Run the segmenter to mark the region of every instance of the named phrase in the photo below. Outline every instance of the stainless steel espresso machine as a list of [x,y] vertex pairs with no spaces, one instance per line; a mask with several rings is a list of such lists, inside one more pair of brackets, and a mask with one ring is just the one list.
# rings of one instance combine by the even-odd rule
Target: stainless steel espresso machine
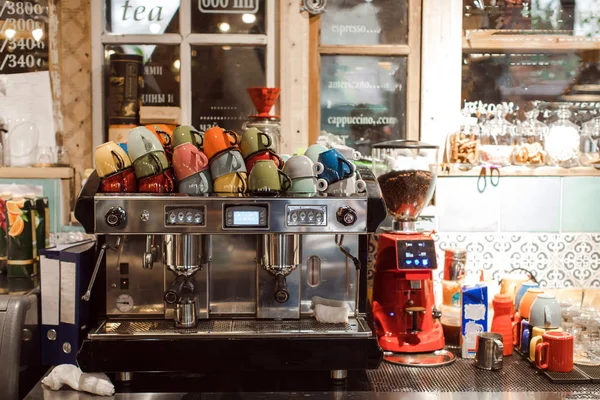
[[[91,328],[80,349],[77,359],[82,370],[90,372],[205,372],[319,370],[333,371],[332,377],[343,378],[346,370],[376,368],[381,361],[382,353],[367,317],[367,234],[375,231],[387,214],[377,181],[369,170],[360,168],[361,178],[367,182],[367,192],[349,197],[219,197],[215,195],[196,197],[185,195],[97,194],[99,179],[94,173],[88,180],[76,204],[76,217],[88,231],[97,234],[99,253],[95,271],[85,296],[92,304],[97,316],[97,325]],[[348,323],[321,323],[314,319],[312,309],[314,296],[342,301],[350,311]]]

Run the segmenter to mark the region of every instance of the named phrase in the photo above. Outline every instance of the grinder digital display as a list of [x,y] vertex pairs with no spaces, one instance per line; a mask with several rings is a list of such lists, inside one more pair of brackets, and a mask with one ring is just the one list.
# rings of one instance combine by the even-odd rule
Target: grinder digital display
[[435,254],[435,246],[433,240],[401,240],[397,242],[398,269],[437,269],[437,264]]

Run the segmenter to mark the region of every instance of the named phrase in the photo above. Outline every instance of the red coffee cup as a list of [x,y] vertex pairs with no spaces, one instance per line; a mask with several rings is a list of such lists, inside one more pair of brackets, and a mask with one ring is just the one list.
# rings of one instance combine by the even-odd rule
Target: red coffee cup
[[137,186],[136,177],[134,171],[132,167],[131,167],[124,170],[111,175],[102,179],[100,185],[100,192],[105,193],[135,193],[137,190]]
[[179,181],[208,168],[209,165],[207,156],[191,143],[185,143],[175,147],[173,154],[173,167],[176,176]]
[[283,169],[284,161],[276,153],[271,150],[261,150],[249,156],[245,160],[246,168],[248,175],[256,163],[261,160],[271,160],[274,162],[278,169]]
[[570,333],[558,331],[550,331],[542,334],[542,342],[536,346],[535,357],[535,363],[538,368],[554,372],[569,372],[573,370],[573,351],[574,353],[573,337]]
[[175,181],[172,168],[166,170],[159,174],[155,175],[139,180],[138,191],[141,193],[173,193],[175,190]]

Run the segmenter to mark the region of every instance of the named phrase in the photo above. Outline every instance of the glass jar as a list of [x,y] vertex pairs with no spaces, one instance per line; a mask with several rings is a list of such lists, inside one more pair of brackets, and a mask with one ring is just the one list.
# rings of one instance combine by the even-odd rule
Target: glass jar
[[582,165],[600,168],[600,117],[597,117],[583,124],[582,126],[580,144],[580,160]]
[[446,149],[446,159],[449,164],[461,166],[472,166],[477,165],[479,161],[480,131],[476,117],[471,117],[467,107],[462,112],[461,126],[458,132],[449,134],[447,138]]
[[557,112],[558,120],[549,125],[549,131],[545,141],[545,148],[548,154],[549,162],[550,165],[568,168],[578,166],[579,164],[579,156],[580,138],[578,126],[569,120],[571,113],[566,104],[561,106]]
[[574,328],[573,327],[574,345],[574,362],[583,365],[600,365],[600,317],[594,312],[586,313],[578,317],[573,318]]
[[272,140],[272,147],[276,153],[281,153],[281,123],[280,118],[275,116],[267,117],[254,116],[250,116],[247,121],[243,124],[242,128],[245,132],[248,128],[254,127],[270,136]]
[[490,165],[501,166],[507,166],[511,165],[512,145],[512,139],[516,131],[516,126],[505,119],[504,106],[498,105],[494,113],[494,118],[483,124],[481,132],[479,158],[481,163]]
[[544,148],[544,139],[548,132],[547,125],[537,120],[539,109],[534,109],[526,113],[526,120],[521,123],[517,126],[517,133],[513,138],[513,144],[512,163],[515,165],[535,167],[545,165],[547,158],[547,154]]

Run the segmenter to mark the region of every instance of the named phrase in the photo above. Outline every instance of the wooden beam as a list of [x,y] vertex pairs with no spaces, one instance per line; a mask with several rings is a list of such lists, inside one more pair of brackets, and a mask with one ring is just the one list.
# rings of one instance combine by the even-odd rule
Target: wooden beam
[[308,143],[311,144],[315,143],[320,133],[320,120],[321,116],[320,103],[321,73],[319,48],[320,36],[320,16],[311,16],[309,24],[309,94],[308,98],[309,120],[309,130]]
[[2,167],[0,170],[0,179],[72,179],[74,176],[74,169],[70,167]]
[[406,101],[406,138],[418,140],[420,137],[420,104],[421,68],[421,46],[422,24],[422,0],[409,0],[408,17],[408,46],[410,54],[408,54]]
[[600,50],[600,39],[566,35],[548,35],[542,34],[530,35],[508,34],[501,34],[496,30],[486,30],[478,31],[466,31],[462,39],[462,49],[466,52],[492,52],[496,51],[505,53],[513,51],[517,52],[530,51],[549,53],[558,53],[577,50]]
[[368,46],[342,45],[328,45],[324,46],[320,46],[318,50],[320,54],[333,55],[355,55],[378,56],[401,56],[411,54],[411,49],[409,45],[378,45]]

